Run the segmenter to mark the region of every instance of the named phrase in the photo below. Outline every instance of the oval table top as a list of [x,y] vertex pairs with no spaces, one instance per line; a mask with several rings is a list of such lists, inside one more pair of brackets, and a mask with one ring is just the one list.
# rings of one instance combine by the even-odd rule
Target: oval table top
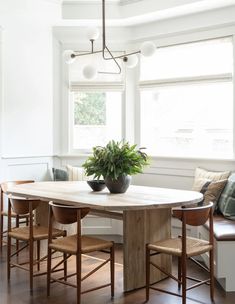
[[49,201],[51,200],[68,204],[86,206],[93,209],[104,210],[117,210],[115,211],[128,210],[152,209],[159,208],[168,208],[197,203],[203,199],[203,195],[199,192],[193,191],[173,189],[131,185],[128,189],[126,193],[118,194],[110,194],[107,188],[99,192],[93,192],[87,183],[83,181],[83,182],[70,181],[60,182],[39,182],[24,184],[22,184],[9,188],[8,193],[19,196],[38,198],[45,201]]

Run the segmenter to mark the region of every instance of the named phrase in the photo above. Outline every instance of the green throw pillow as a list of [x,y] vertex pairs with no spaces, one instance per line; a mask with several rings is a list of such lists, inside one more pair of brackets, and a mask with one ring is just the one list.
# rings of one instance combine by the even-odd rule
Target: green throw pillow
[[68,181],[68,175],[67,171],[60,169],[52,168],[53,176],[53,180],[56,181]]
[[229,178],[227,184],[222,193],[219,200],[218,204],[218,208],[220,212],[224,215],[224,217],[228,218],[232,220],[235,220],[235,174],[232,174]]

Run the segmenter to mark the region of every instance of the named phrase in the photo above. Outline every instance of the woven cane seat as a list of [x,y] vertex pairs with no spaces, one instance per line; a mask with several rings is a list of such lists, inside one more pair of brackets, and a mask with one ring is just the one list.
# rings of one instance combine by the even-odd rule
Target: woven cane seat
[[[148,246],[149,249],[152,250],[159,252],[177,256],[181,256],[182,254],[182,239],[178,237],[179,238],[174,238],[168,239],[150,244]],[[186,247],[187,245],[186,251],[186,255],[189,257],[198,255],[206,252],[212,249],[212,245],[209,245],[209,242],[195,238],[193,238],[187,237],[186,242]]]
[[[83,254],[95,251],[111,248],[113,245],[113,243],[109,241],[103,240],[96,238],[86,236],[82,236],[81,239],[81,244],[82,242],[81,249],[81,253]],[[49,246],[50,248],[55,250],[72,254],[76,254],[77,252],[77,235],[73,235],[59,239],[53,240],[51,244]]]
[[[16,239],[26,241],[30,240],[29,239],[29,227],[27,226],[25,227],[14,228],[9,232],[9,236]],[[48,239],[48,227],[38,226],[33,226],[33,240],[39,240]],[[61,230],[57,229],[53,229],[52,236],[55,237],[64,236],[65,234],[65,232]]]
[[[18,215],[18,216],[20,219],[23,218],[29,218],[29,214],[25,214],[23,215]],[[11,212],[11,217],[16,218],[17,216],[17,214],[15,212]],[[4,216],[8,216],[8,212],[6,211],[2,211],[1,215],[2,214]]]

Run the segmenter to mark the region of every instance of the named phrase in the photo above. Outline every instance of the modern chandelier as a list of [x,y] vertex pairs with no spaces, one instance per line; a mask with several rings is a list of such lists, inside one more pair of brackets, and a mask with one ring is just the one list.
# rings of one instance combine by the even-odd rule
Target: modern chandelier
[[115,71],[98,71],[94,65],[89,64],[84,66],[82,73],[85,78],[90,80],[96,78],[97,74],[121,74],[121,67],[118,61],[121,59],[127,68],[134,68],[138,62],[138,58],[137,54],[140,54],[146,57],[153,55],[156,49],[156,47],[154,43],[150,41],[146,41],[141,45],[140,50],[131,52],[130,53],[126,53],[122,55],[116,56],[111,52],[106,43],[106,32],[105,9],[105,0],[102,0],[102,49],[98,50],[94,50],[94,43],[99,37],[99,32],[98,28],[94,27],[88,28],[87,33],[87,37],[90,41],[91,45],[91,49],[90,52],[81,52],[69,50],[64,51],[63,55],[64,59],[67,64],[71,64],[79,57],[97,54],[102,53],[103,60],[107,61],[111,61],[115,63],[116,69]]

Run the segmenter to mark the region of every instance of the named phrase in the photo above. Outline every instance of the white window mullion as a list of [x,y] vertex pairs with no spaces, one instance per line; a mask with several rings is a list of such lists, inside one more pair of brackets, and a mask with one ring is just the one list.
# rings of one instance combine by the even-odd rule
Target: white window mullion
[[[235,160],[235,77],[233,77],[233,157]],[[233,42],[233,71],[235,71],[235,35],[233,35],[232,44]]]
[[73,112],[74,114],[74,109],[73,94],[75,93],[71,92],[70,91],[69,102],[69,131],[68,142],[69,152],[70,154],[73,150],[73,146],[74,130],[74,117]]

